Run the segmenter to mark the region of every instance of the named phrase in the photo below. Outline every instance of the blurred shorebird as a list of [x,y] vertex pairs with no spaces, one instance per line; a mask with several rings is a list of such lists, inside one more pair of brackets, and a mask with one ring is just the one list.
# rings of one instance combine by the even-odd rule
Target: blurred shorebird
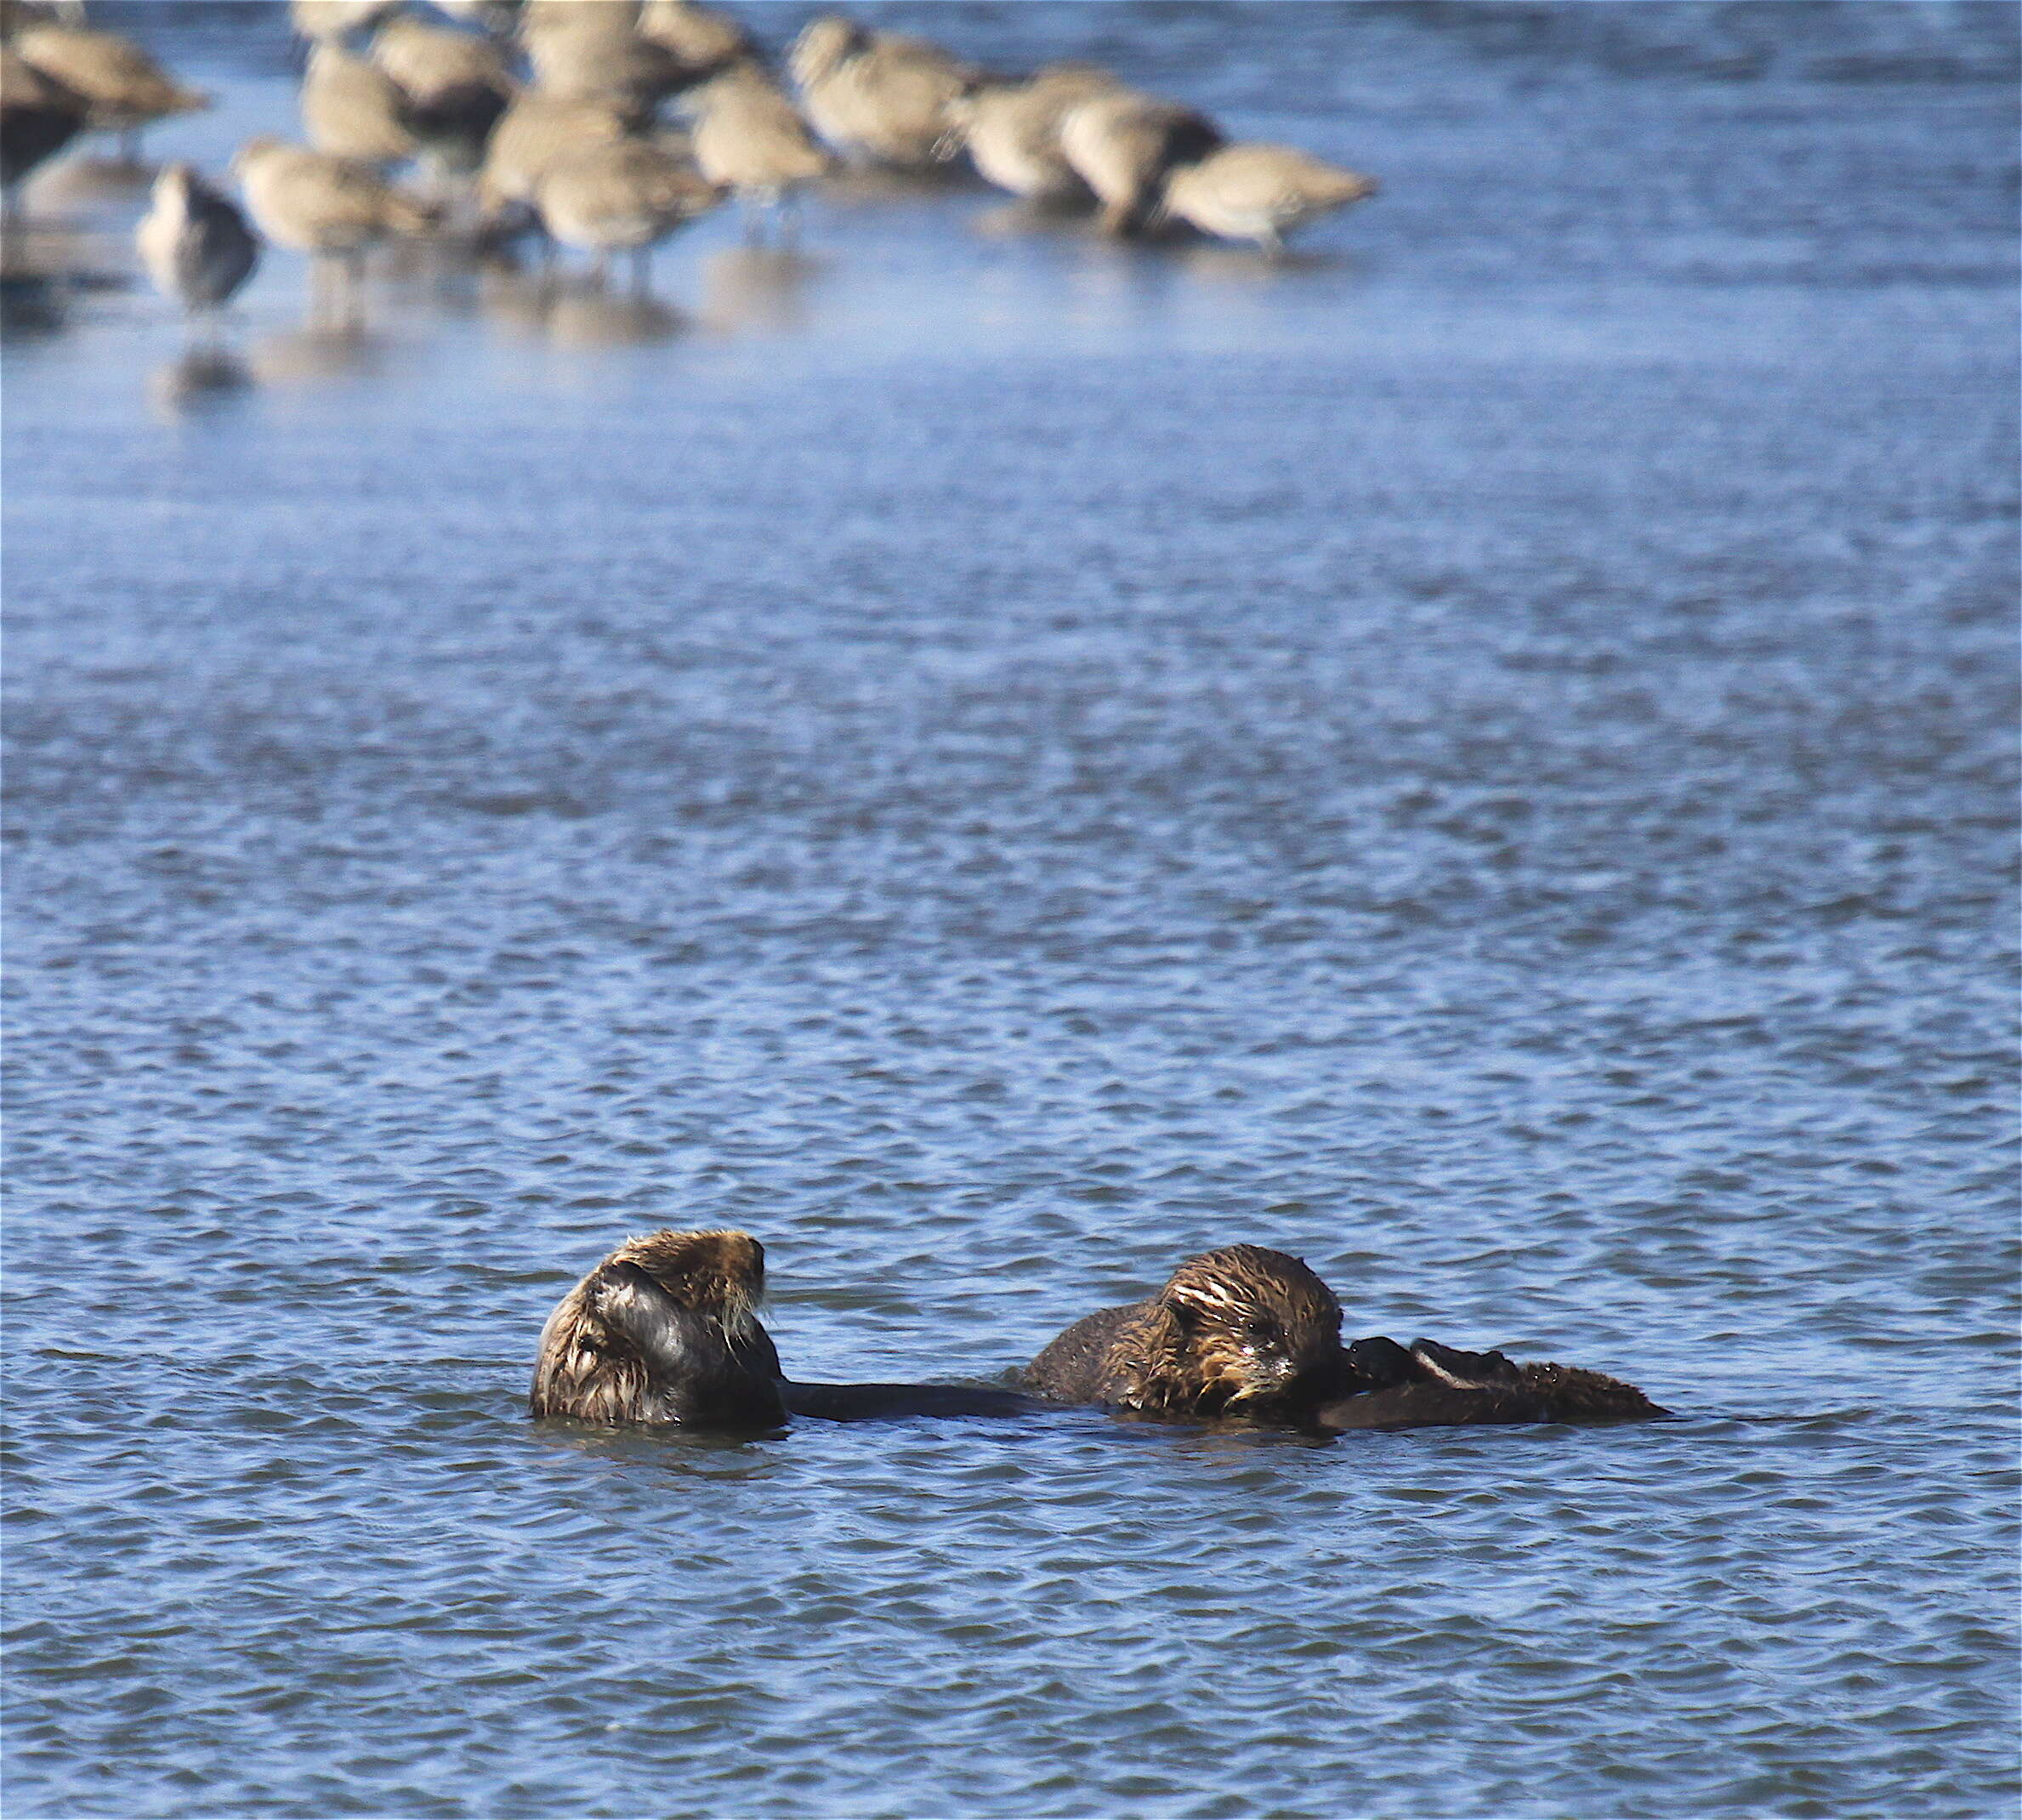
[[1283,252],[1284,236],[1315,219],[1374,194],[1378,186],[1373,179],[1325,162],[1292,147],[1241,142],[1222,148],[1194,163],[1174,169],[1167,179],[1159,210],[1184,219],[1207,234],[1225,238],[1253,240],[1274,254]]
[[637,32],[672,54],[691,82],[707,78],[736,65],[758,60],[758,48],[744,27],[728,16],[691,0],[645,0],[638,14]]
[[538,181],[535,201],[543,224],[556,242],[595,255],[599,279],[607,279],[613,253],[631,253],[635,289],[645,290],[651,247],[688,221],[718,205],[725,192],[686,162],[647,140],[628,139],[576,147],[552,162]]
[[88,124],[89,104],[67,87],[37,71],[9,48],[0,48],[0,218],[11,219],[15,208],[19,185],[44,162],[63,150]]
[[233,162],[252,219],[269,241],[311,257],[312,314],[322,315],[323,276],[327,262],[334,261],[344,275],[344,317],[355,322],[363,259],[367,248],[389,235],[421,236],[432,231],[434,213],[356,163],[263,136],[243,145]]
[[305,136],[314,150],[379,168],[406,162],[417,154],[421,144],[408,123],[409,107],[406,92],[377,65],[347,50],[333,40],[317,42],[312,47],[298,96]]
[[27,63],[82,98],[88,105],[88,129],[116,132],[121,136],[122,159],[130,165],[139,162],[139,134],[148,124],[172,116],[209,108],[213,98],[176,82],[139,44],[115,33],[64,25],[38,25],[20,31],[13,47]]
[[408,19],[388,20],[375,33],[370,48],[372,62],[405,94],[405,123],[441,174],[467,176],[481,165],[490,133],[518,91],[499,47],[487,38]]
[[612,7],[605,0],[579,0],[565,9],[531,13],[522,21],[520,36],[538,90],[558,98],[603,100],[638,114],[647,114],[690,80],[689,71],[670,49],[638,32],[632,7]]
[[950,125],[949,111],[978,79],[978,72],[924,39],[873,32],[838,14],[818,17],[805,26],[789,51],[788,64],[809,119],[823,139],[853,160],[905,169],[928,170],[944,160],[943,142]]
[[1049,67],[1020,82],[985,82],[949,105],[946,149],[964,146],[979,173],[993,185],[1037,203],[1087,201],[1093,191],[1065,156],[1060,145],[1061,122],[1069,108],[1095,95],[1120,92],[1122,85],[1107,72],[1090,65],[1069,64]]
[[1180,166],[1199,161],[1222,144],[1222,135],[1211,121],[1195,110],[1124,88],[1097,93],[1074,102],[1064,111],[1059,129],[1059,144],[1065,160],[1102,202],[1100,222],[1105,231],[1119,235],[1136,235],[1147,228],[1169,173]]
[[138,225],[134,241],[146,270],[163,295],[180,304],[193,329],[202,323],[214,331],[219,311],[253,272],[259,255],[259,242],[236,204],[200,177],[190,164],[178,161],[165,167],[154,182],[151,209]]
[[633,122],[621,109],[602,101],[558,98],[531,89],[520,94],[494,128],[480,177],[478,199],[480,223],[488,230],[511,231],[538,220],[536,201],[541,179],[556,161],[582,146],[617,141],[629,136]]
[[829,171],[832,159],[815,140],[792,102],[758,65],[743,62],[690,92],[685,104],[693,117],[693,147],[696,163],[705,178],[735,191],[745,212],[747,236],[755,238],[759,211],[770,212],[781,216],[782,233],[788,231],[799,188]]

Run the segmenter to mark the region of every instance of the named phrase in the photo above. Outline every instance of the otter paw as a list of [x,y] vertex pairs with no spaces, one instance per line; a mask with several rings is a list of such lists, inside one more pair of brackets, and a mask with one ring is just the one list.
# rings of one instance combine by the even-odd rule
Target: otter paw
[[1344,1358],[1349,1371],[1372,1388],[1385,1389],[1423,1377],[1423,1370],[1411,1352],[1388,1337],[1376,1336],[1356,1339],[1344,1350]]
[[1454,1385],[1474,1386],[1516,1382],[1521,1378],[1519,1368],[1501,1351],[1468,1352],[1421,1338],[1412,1343],[1411,1356],[1431,1375]]

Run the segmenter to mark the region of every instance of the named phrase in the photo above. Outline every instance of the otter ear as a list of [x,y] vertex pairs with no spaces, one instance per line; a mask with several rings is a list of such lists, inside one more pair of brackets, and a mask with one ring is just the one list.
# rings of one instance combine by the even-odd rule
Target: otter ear
[[1191,1331],[1201,1323],[1204,1312],[1202,1308],[1185,1290],[1173,1293],[1167,1302],[1174,1325],[1183,1331]]

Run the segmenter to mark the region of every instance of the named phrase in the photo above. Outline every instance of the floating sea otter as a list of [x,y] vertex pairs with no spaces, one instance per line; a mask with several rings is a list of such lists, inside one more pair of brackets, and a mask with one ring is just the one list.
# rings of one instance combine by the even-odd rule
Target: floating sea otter
[[661,1231],[626,1241],[564,1296],[542,1329],[530,1401],[531,1413],[617,1425],[701,1427],[749,1431],[777,1429],[792,1414],[830,1420],[1008,1415],[1035,1408],[1032,1400],[1008,1391],[938,1385],[791,1383],[784,1379],[775,1347],[756,1314],[764,1288],[764,1247],[741,1231]]
[[755,1313],[764,1289],[764,1251],[757,1240],[736,1231],[662,1231],[626,1241],[565,1295],[542,1328],[530,1402],[531,1413],[614,1424],[769,1429],[786,1421],[777,1353]]
[[1333,1294],[1302,1260],[1281,1252],[1239,1243],[1187,1260],[1155,1295],[1139,1302],[1098,1311],[1065,1329],[1025,1368],[1020,1381],[1040,1396],[1061,1402],[1095,1403],[1151,1415],[1237,1417],[1260,1422],[1298,1422],[1340,1389],[1340,1308]]
[[1498,1352],[1469,1354],[1422,1339],[1407,1350],[1384,1338],[1339,1344],[1340,1310],[1334,1296],[1300,1259],[1243,1243],[1187,1260],[1153,1298],[1098,1311],[1064,1331],[1023,1372],[1021,1383],[1054,1402],[1097,1404],[1157,1416],[1229,1419],[1325,1430],[1529,1422],[1605,1422],[1650,1419],[1667,1413],[1633,1386],[1593,1372],[1549,1363],[1516,1365]]

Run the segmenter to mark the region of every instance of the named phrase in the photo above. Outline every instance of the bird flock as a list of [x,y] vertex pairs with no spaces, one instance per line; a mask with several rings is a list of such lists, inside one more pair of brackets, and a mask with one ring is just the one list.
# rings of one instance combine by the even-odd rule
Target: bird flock
[[[1201,111],[1137,89],[1094,64],[1061,62],[1015,75],[988,71],[928,40],[828,14],[809,21],[775,65],[739,21],[690,0],[290,0],[290,19],[308,48],[299,94],[302,143],[253,138],[232,159],[241,204],[185,162],[162,168],[136,242],[155,284],[196,323],[212,323],[271,244],[310,258],[312,311],[356,321],[365,255],[389,237],[492,248],[529,237],[549,262],[561,247],[588,258],[600,282],[622,256],[643,291],[652,248],[698,215],[735,202],[750,240],[792,239],[806,190],[849,168],[929,174],[964,159],[987,182],[1047,211],[1089,211],[1104,234],[1146,241],[1191,232],[1255,243],[1274,254],[1305,224],[1375,193],[1375,180],[1287,145],[1233,141]],[[209,105],[128,39],[85,24],[82,0],[0,0],[0,173],[11,213],[20,182],[83,134],[116,133],[131,162],[144,128]]]

